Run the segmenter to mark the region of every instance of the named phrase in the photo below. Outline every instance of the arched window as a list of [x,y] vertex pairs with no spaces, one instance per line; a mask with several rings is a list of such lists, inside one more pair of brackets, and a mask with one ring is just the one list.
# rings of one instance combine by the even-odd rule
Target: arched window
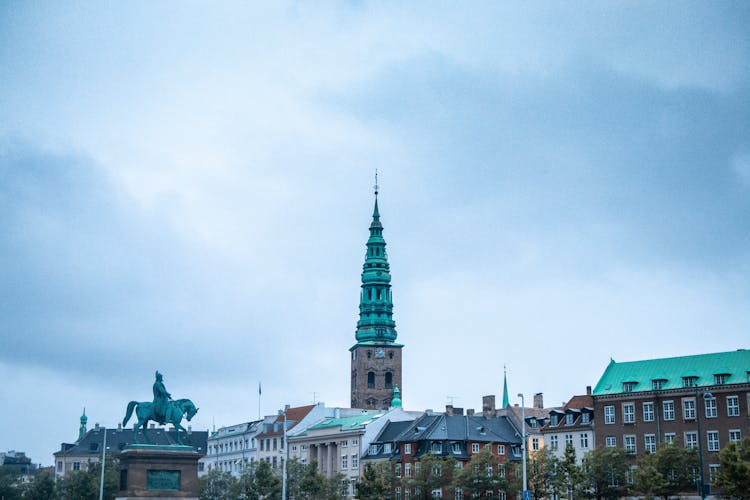
[[381,289],[377,288],[379,289],[376,289],[376,298],[377,300],[381,300]]
[[374,372],[368,372],[367,379],[367,387],[371,389],[375,387],[375,376]]
[[385,377],[385,388],[390,390],[393,386],[393,374],[390,372],[386,372]]

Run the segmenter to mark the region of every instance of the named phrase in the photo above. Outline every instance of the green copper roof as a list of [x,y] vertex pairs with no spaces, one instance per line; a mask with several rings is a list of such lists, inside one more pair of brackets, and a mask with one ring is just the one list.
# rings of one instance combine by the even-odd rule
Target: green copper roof
[[365,262],[363,266],[360,305],[360,318],[357,324],[356,337],[357,343],[368,342],[376,342],[391,343],[396,340],[397,334],[392,316],[393,307],[390,282],[391,276],[386,251],[386,243],[382,235],[383,227],[381,223],[376,190],[376,195],[372,222],[369,229],[370,235],[366,245],[367,249]]
[[626,382],[635,383],[630,392],[642,392],[654,390],[653,380],[661,380],[661,390],[684,388],[684,377],[697,377],[694,382],[696,386],[716,386],[715,375],[726,375],[725,384],[746,383],[750,369],[750,351],[742,349],[736,351],[648,360],[617,363],[612,359],[593,391],[594,396],[617,394],[625,392],[622,385]]
[[391,403],[391,408],[401,408],[402,406],[402,402],[400,396],[400,391],[397,386],[395,386],[393,392],[393,397]]
[[310,427],[309,430],[331,428],[340,426],[342,431],[356,429],[360,428],[383,415],[383,413],[372,414],[371,412],[367,414],[364,414],[346,417],[336,418],[329,418],[320,423]]

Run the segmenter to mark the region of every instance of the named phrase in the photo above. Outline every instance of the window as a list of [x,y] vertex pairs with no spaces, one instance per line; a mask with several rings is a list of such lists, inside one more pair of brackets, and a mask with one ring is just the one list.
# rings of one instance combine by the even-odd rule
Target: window
[[626,424],[635,422],[635,418],[634,403],[625,403],[622,405],[623,411],[623,420]]
[[395,490],[395,496],[396,500],[401,500],[402,498],[402,488],[400,487],[396,487]]
[[404,454],[411,454],[411,443],[406,443],[404,446]]
[[503,444],[497,446],[497,454],[500,455],[505,455],[506,452],[505,445],[501,445]]
[[582,424],[586,424],[590,423],[590,415],[588,412],[584,411],[581,415],[581,422]]
[[674,442],[675,434],[676,433],[665,433],[664,436],[664,442],[668,444],[672,444]]
[[727,374],[715,374],[714,377],[714,384],[717,385],[722,385],[726,384],[728,376]]
[[634,388],[636,383],[634,382],[625,382],[622,384],[623,392],[632,392]]
[[613,406],[605,406],[604,409],[604,423],[607,424],[614,424],[615,422],[615,407]]
[[575,419],[575,415],[573,413],[570,413],[566,414],[566,425],[571,425],[574,423]]
[[530,418],[527,423],[530,428],[535,428],[538,426],[537,421],[535,418]]
[[79,471],[81,468],[81,463],[77,461],[76,460],[73,464],[72,470],[75,471]]
[[464,497],[462,488],[458,487],[457,486],[454,490],[454,499],[457,500],[464,500]]
[[705,410],[705,414],[706,418],[717,418],[717,401],[715,397],[705,397],[704,400]]
[[368,372],[367,377],[367,387],[370,388],[374,388],[375,386],[375,376],[374,372]]
[[393,374],[390,372],[386,372],[385,377],[385,388],[388,389],[392,389],[393,387]]
[[709,464],[709,483],[713,484],[716,480],[718,475],[719,468],[719,464]]
[[405,463],[404,466],[404,473],[405,477],[412,477],[412,464],[410,463]]
[[666,421],[670,421],[675,419],[674,402],[672,401],[663,401],[663,419]]
[[437,488],[439,489],[433,489],[431,492],[431,497],[434,498],[441,498],[443,497],[441,488]]
[[741,430],[737,429],[733,429],[735,430],[729,430],[729,440],[730,442],[739,443],[741,440]]
[[685,432],[685,447],[688,448],[697,448],[697,432],[692,431],[690,432]]
[[553,435],[551,436],[550,437],[550,447],[553,451],[558,449],[558,437],[557,435]]
[[733,417],[735,416],[739,416],[740,413],[739,408],[739,400],[738,396],[734,395],[732,396],[727,396],[726,398],[727,416]]
[[492,447],[490,443],[488,443],[484,445],[485,450],[486,450],[490,452],[491,452]]
[[61,461],[57,461],[57,472],[62,472],[63,470],[63,462]]
[[646,434],[644,437],[644,442],[645,450],[650,453],[655,453],[656,451],[656,438],[655,434]]
[[498,464],[498,476],[503,478],[507,476],[506,475],[505,464]]
[[626,483],[630,486],[632,486],[634,482],[634,478],[637,467],[635,466],[630,466],[626,471]]
[[535,450],[539,450],[539,439],[537,438],[532,438],[532,450],[537,451]]
[[341,469],[347,469],[348,467],[348,455],[342,455],[341,458]]
[[475,443],[472,443],[472,453],[478,453],[479,451],[479,444]]
[[351,457],[351,468],[353,469],[357,469],[358,467],[358,455],[354,454],[352,454]]
[[696,403],[695,398],[683,398],[682,402],[683,406],[683,418],[686,420],[694,420],[696,417]]
[[697,382],[697,377],[691,376],[687,376],[689,377],[683,377],[683,387],[688,388],[695,387]]
[[383,453],[391,453],[391,443],[384,443],[383,448]]
[[379,454],[378,453],[378,445],[374,444],[371,444],[369,448],[368,454],[373,455]]
[[663,379],[656,379],[652,380],[652,389],[655,390],[660,390],[663,388],[665,380]]
[[571,434],[566,434],[565,437],[566,448],[568,445],[572,446],[573,444],[573,435]]
[[625,435],[624,438],[624,444],[625,450],[627,453],[634,454],[636,453],[636,436],[634,435]]
[[352,446],[354,446],[358,445],[358,441],[357,439],[353,439],[351,442]]
[[580,436],[580,447],[585,449],[589,447],[589,442],[588,433],[582,433]]
[[614,436],[606,436],[605,439],[605,447],[611,448],[617,446],[616,441],[616,437]]
[[396,477],[400,478],[401,476],[401,464],[398,464],[398,463],[394,465],[394,472]]
[[559,415],[553,413],[551,416],[551,420],[550,424],[553,426],[557,426],[559,423]]
[[442,443],[440,442],[433,442],[431,448],[432,453],[439,454],[443,453],[442,452]]
[[646,422],[650,422],[654,420],[654,402],[644,402],[642,406],[643,414],[643,420]]
[[[456,442],[455,442],[451,444],[452,453],[459,454],[461,453],[461,448],[460,443]],[[474,450],[472,447],[472,451],[475,452]],[[478,447],[477,450],[478,452]]]
[[707,447],[708,451],[712,451],[715,452],[719,451],[720,446],[719,445],[719,431],[707,431],[707,443],[708,443]]

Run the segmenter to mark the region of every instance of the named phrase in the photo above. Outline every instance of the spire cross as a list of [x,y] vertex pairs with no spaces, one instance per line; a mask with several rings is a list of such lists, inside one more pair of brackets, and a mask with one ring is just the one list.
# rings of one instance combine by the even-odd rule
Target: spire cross
[[377,197],[378,194],[379,187],[378,182],[378,171],[376,167],[375,172],[375,179],[374,192]]

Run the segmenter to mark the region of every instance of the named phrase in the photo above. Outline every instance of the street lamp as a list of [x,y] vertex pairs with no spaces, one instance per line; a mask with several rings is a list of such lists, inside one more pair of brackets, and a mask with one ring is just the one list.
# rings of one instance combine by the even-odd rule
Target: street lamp
[[[701,426],[700,409],[698,404],[700,391],[696,387],[696,416],[698,437],[699,471],[698,494],[702,500],[706,498],[705,489],[705,480],[704,469],[703,454],[702,439]],[[704,412],[706,407],[706,401],[713,398],[713,396],[708,390],[702,394],[704,401]]]
[[279,410],[278,414],[283,417],[283,439],[282,444],[283,448],[282,453],[283,453],[282,460],[282,500],[286,500],[287,467],[287,460],[288,456],[287,445],[287,423],[286,410]]
[[521,398],[521,406],[522,418],[521,422],[522,446],[522,461],[523,483],[523,496],[524,500],[527,498],[527,482],[526,459],[526,437],[525,424],[526,426],[525,417],[525,407],[524,396],[521,392],[517,396]]
[[104,430],[102,450],[101,468],[100,485],[99,496],[99,500],[103,500],[104,480],[105,465],[106,455],[106,447],[107,429],[104,425]]

